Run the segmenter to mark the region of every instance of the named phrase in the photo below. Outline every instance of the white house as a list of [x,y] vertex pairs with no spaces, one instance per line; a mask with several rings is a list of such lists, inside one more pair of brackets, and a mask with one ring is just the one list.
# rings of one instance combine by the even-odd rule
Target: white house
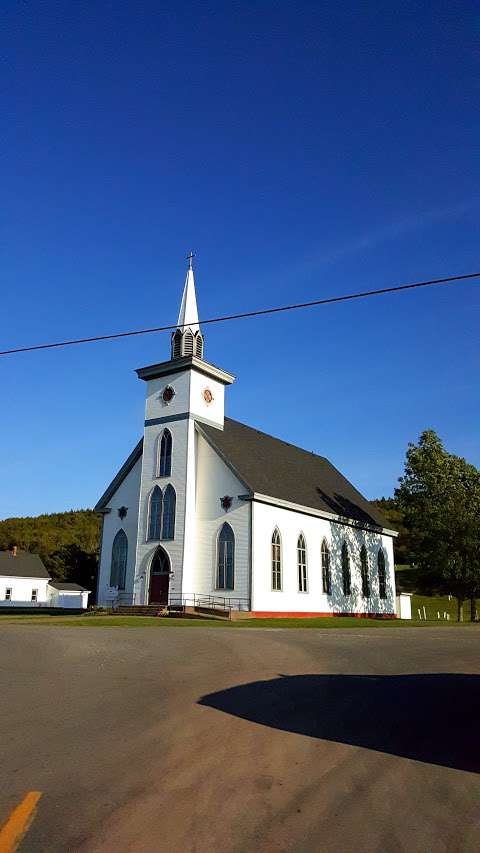
[[225,601],[226,606],[260,615],[365,614],[395,615],[393,538],[397,533],[389,528],[377,508],[371,505],[326,458],[316,455],[224,416],[224,395],[235,376],[204,360],[204,340],[199,326],[193,272],[190,259],[176,331],[172,335],[170,360],[136,370],[139,378],[146,383],[144,434],[95,507],[103,517],[98,603],[103,605],[190,604],[201,601]]
[[47,592],[50,576],[39,556],[25,551],[20,551],[14,546],[10,551],[0,551],[0,606],[47,606]]
[[89,591],[80,585],[69,582],[62,582],[52,581],[41,559],[38,555],[18,550],[15,545],[10,551],[0,551],[0,606],[9,607],[52,607],[85,609],[88,605],[88,599]]

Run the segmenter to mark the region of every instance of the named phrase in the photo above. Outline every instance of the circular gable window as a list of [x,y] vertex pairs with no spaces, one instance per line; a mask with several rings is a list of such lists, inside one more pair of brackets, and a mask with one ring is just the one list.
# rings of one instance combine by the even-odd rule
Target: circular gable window
[[167,404],[171,402],[173,399],[175,395],[175,393],[174,389],[170,386],[166,386],[162,393],[162,398],[163,402]]

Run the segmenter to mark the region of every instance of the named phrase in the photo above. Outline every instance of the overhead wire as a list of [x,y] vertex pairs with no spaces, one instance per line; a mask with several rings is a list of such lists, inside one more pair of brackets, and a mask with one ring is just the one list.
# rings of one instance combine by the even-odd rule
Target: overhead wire
[[[471,273],[421,281],[335,296],[328,297],[304,302],[237,313],[199,320],[199,324],[203,326],[211,324],[251,318],[341,302],[437,285],[450,284],[480,278],[480,272]],[[0,357],[24,352],[29,352],[116,339],[174,330],[188,326],[190,324],[170,324],[150,328],[133,330],[89,337],[65,340],[12,348],[0,352]]]

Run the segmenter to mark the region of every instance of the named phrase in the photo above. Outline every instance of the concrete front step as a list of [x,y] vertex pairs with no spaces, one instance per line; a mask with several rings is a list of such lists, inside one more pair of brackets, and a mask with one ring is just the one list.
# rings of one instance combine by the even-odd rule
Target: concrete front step
[[[230,618],[229,611],[219,608],[195,607],[190,607],[176,605],[168,607],[169,615],[187,618],[196,618],[200,619],[209,618],[225,620]],[[139,616],[162,616],[165,609],[164,605],[152,605],[119,605],[113,612],[113,614],[124,616],[128,615]]]
[[119,605],[113,612],[119,615],[137,615],[154,616],[161,615],[165,608],[163,605]]

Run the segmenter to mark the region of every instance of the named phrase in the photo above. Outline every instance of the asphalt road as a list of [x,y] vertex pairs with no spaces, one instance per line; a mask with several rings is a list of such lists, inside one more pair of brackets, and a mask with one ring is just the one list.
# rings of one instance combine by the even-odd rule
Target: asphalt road
[[285,630],[186,628],[70,628],[0,624],[1,733],[0,742],[0,823],[28,791],[42,791],[38,812],[19,849],[24,853],[79,851],[83,853],[124,853],[280,851],[338,853],[477,851],[480,847],[480,631],[475,628],[339,630]]

